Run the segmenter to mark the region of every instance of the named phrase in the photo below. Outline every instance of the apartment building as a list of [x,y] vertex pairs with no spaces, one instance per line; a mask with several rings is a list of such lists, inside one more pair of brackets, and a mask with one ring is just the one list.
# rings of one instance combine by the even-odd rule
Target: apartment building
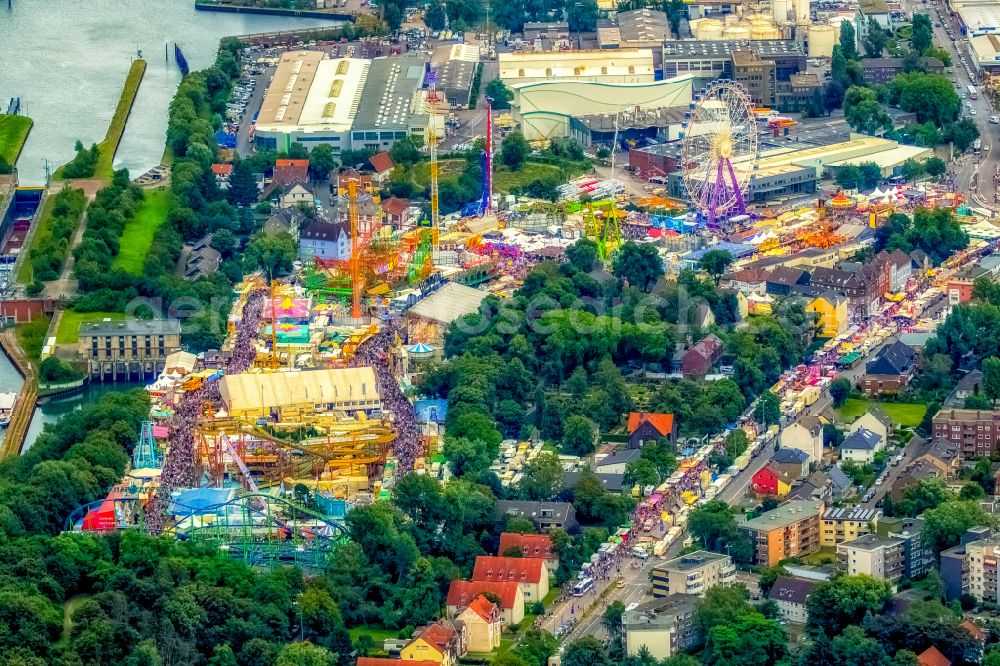
[[853,540],[838,544],[837,549],[838,560],[846,567],[848,574],[853,575],[865,574],[895,584],[903,577],[904,567],[904,543],[902,539],[894,537],[885,537],[874,534],[868,534]]
[[971,542],[965,545],[965,557],[967,569],[967,576],[968,592],[978,600],[996,603],[1000,600],[1000,576],[998,576],[998,559],[1000,559],[1000,538],[992,537],[987,539]]
[[823,512],[821,524],[821,545],[826,546],[834,546],[844,542],[851,541],[874,531],[881,514],[881,511],[859,507],[844,507],[836,508],[832,507]]
[[934,565],[935,553],[924,541],[922,531],[924,522],[922,518],[904,518],[899,526],[888,531],[888,536],[898,538],[903,541],[903,577],[910,580],[914,580],[927,574]]
[[797,500],[788,502],[776,508],[742,524],[740,528],[749,538],[754,548],[754,563],[769,566],[774,566],[784,559],[810,554],[817,551],[821,545],[820,526],[824,505],[821,501]]
[[654,597],[663,597],[676,594],[685,594],[703,596],[707,589],[715,585],[731,583],[735,581],[736,569],[730,556],[706,551],[697,551],[668,561],[660,565],[654,566],[651,573]]
[[998,440],[1000,440],[1000,410],[942,409],[932,418],[933,435],[935,440],[946,440],[958,447],[960,456],[964,459],[971,457],[986,457],[996,450]]
[[774,60],[765,60],[756,52],[748,49],[733,52],[732,56],[733,70],[733,79],[744,86],[749,92],[754,103],[768,107],[775,106],[777,102],[777,95],[776,66]]
[[694,620],[696,605],[699,597],[692,595],[673,595],[667,598],[659,599],[640,604],[623,614],[623,630],[627,655],[636,656],[644,647],[655,659],[666,659],[698,644],[698,635]]

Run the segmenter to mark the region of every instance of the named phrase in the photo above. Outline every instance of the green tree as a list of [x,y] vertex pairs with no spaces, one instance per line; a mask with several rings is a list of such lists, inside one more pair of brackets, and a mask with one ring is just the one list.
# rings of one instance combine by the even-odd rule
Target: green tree
[[865,34],[862,41],[866,53],[869,58],[876,58],[881,57],[887,41],[889,37],[874,17],[869,17],[866,25]]
[[839,45],[834,45],[832,52],[831,65],[831,78],[842,83],[849,83],[849,78],[847,74],[847,60],[843,48]]
[[980,132],[976,124],[969,118],[962,118],[946,126],[943,133],[944,140],[953,143],[956,150],[961,153],[968,150],[980,136]]
[[892,597],[892,588],[888,582],[865,575],[844,575],[816,585],[807,601],[808,619],[808,627],[815,636],[822,632],[829,636],[835,636],[843,632],[848,625],[859,625],[867,613],[875,615],[882,613]]
[[309,158],[310,163],[309,166],[314,178],[318,180],[326,180],[338,163],[332,147],[329,144],[321,143],[311,150]]
[[928,14],[918,13],[914,13],[912,23],[912,34],[911,45],[913,52],[919,55],[925,54],[932,44],[933,40],[933,29],[931,24],[931,20]]
[[910,181],[914,181],[926,172],[924,163],[912,158],[905,161],[902,167],[902,174],[905,180]]
[[501,110],[510,108],[510,102],[514,96],[513,92],[499,77],[489,82],[485,88],[485,94],[493,100],[492,104],[492,108]]
[[529,144],[522,133],[515,131],[508,134],[502,141],[500,157],[505,166],[514,171],[520,170],[526,162],[530,149]]
[[421,155],[419,148],[414,138],[408,136],[396,141],[390,149],[389,154],[394,163],[406,166],[411,166],[420,161]]
[[941,128],[957,118],[961,107],[961,101],[950,80],[942,75],[914,72],[897,75],[891,83],[889,101],[895,103],[903,110],[915,113],[919,124],[930,121]]
[[845,189],[860,189],[862,182],[862,175],[859,167],[852,164],[848,164],[836,168],[835,181],[838,186]]
[[935,178],[939,178],[947,172],[947,166],[944,161],[937,157],[931,157],[925,160],[924,167],[927,174]]
[[983,360],[981,365],[982,373],[982,389],[986,396],[995,404],[997,399],[1000,398],[1000,359],[995,356],[991,356]]
[[560,662],[564,666],[610,666],[608,655],[602,642],[592,636],[586,636],[566,644]]
[[590,272],[593,268],[598,258],[598,251],[597,244],[592,240],[588,238],[581,238],[566,248],[567,258],[572,265],[581,271]]
[[525,499],[541,501],[546,501],[554,499],[564,485],[564,471],[557,455],[551,452],[543,451],[533,459],[528,461],[523,468],[522,476],[518,483],[519,492]]
[[582,456],[590,455],[596,449],[596,435],[594,425],[586,416],[574,415],[566,419],[562,441],[562,448],[567,454]]
[[748,562],[751,557],[751,546],[744,534],[738,528],[734,514],[728,505],[720,501],[711,501],[692,510],[689,515],[688,528],[693,539],[701,543],[705,549],[713,552],[728,553],[737,561]]
[[645,292],[649,292],[656,283],[665,273],[664,264],[655,246],[651,244],[626,241],[620,248],[612,263],[612,272],[614,276]]
[[249,206],[255,203],[259,194],[257,183],[249,162],[237,158],[232,165],[232,170],[226,195],[229,202],[237,206]]
[[427,10],[424,17],[424,21],[428,28],[435,31],[439,31],[445,29],[447,24],[447,17],[444,6],[439,2],[434,2]]
[[638,485],[641,487],[652,485],[653,486],[660,484],[661,478],[656,466],[653,462],[647,459],[641,458],[627,464],[624,479],[626,484],[630,486]]
[[268,234],[261,232],[251,238],[244,253],[244,267],[249,271],[261,270],[268,279],[290,272],[296,257],[297,247],[295,241],[287,231],[276,234]]
[[844,58],[851,60],[856,60],[858,56],[856,34],[852,21],[842,21],[840,31],[840,38],[839,42]]
[[715,626],[708,632],[705,650],[705,663],[711,666],[747,665],[766,666],[780,662],[784,656],[787,648],[787,640],[783,629],[777,621],[768,619],[756,611],[740,616],[735,623]]
[[849,379],[843,377],[839,377],[830,384],[829,389],[834,407],[841,407],[849,396],[852,389],[851,383]]
[[716,286],[718,286],[722,276],[733,263],[733,258],[730,252],[726,250],[710,250],[703,255],[699,262],[699,268],[712,277]]
[[770,567],[762,572],[758,581],[759,588],[764,595],[768,595],[778,576],[788,575],[788,571],[784,566],[778,565],[779,566]]
[[732,625],[741,617],[754,611],[748,602],[750,592],[741,584],[733,585],[716,585],[707,589],[704,596],[695,605],[694,623],[700,634],[705,637],[714,627]]
[[959,499],[973,501],[980,500],[985,497],[986,493],[982,486],[977,483],[965,483],[960,490],[959,495]]
[[315,645],[307,641],[300,643],[289,643],[283,647],[275,662],[275,666],[335,666],[337,662],[337,655],[331,653],[324,648]]
[[768,390],[761,394],[754,412],[755,417],[762,423],[766,425],[779,424],[781,415],[780,408],[780,401],[774,393]]
[[924,512],[924,529],[922,533],[925,541],[936,553],[958,544],[962,535],[971,527],[980,525],[991,526],[996,522],[984,512],[975,502],[965,501],[948,501]]

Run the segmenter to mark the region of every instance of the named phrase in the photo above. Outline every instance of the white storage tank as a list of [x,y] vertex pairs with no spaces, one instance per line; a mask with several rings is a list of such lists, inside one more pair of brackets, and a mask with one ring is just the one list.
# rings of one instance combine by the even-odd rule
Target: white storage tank
[[809,0],[791,0],[791,3],[794,14],[793,20],[797,22],[806,22],[810,21],[810,4]]
[[829,25],[818,24],[808,27],[808,57],[832,57],[833,48],[836,42],[836,37],[834,28]]
[[752,30],[751,39],[762,40],[780,40],[782,37],[780,30],[772,26],[768,26],[765,28],[760,28],[755,37]]
[[729,41],[735,41],[748,40],[750,36],[750,32],[748,29],[741,26],[736,26],[734,27],[726,28],[723,32],[723,39]]
[[702,41],[710,41],[721,40],[723,37],[723,26],[720,21],[713,19],[705,19],[699,23],[696,33],[697,38]]
[[773,18],[776,23],[784,23],[790,20],[789,12],[791,11],[791,0],[772,0],[772,6]]

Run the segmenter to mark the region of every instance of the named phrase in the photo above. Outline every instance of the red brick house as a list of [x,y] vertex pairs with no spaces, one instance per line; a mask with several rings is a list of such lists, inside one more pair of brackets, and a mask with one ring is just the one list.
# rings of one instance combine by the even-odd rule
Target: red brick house
[[483,556],[477,556],[472,576],[472,581],[501,582],[514,582],[518,583],[524,596],[525,603],[532,603],[543,600],[549,589],[549,575],[543,559]]
[[382,202],[381,206],[386,216],[386,222],[391,226],[398,229],[409,222],[407,212],[410,207],[410,200],[402,198],[392,197]]
[[304,182],[309,182],[309,160],[277,159],[273,171],[273,182],[282,187],[286,186],[297,180]]
[[368,162],[374,172],[373,180],[380,188],[389,177],[391,172],[395,165],[388,152],[383,151],[376,154],[369,158]]
[[672,414],[636,412],[630,412],[628,420],[629,448],[640,448],[647,442],[654,442],[662,440],[673,442],[676,438],[676,423]]
[[710,334],[686,351],[682,357],[682,370],[685,378],[700,378],[704,377],[721,356],[723,351],[723,342],[714,334]]
[[498,554],[502,556],[514,548],[520,548],[522,558],[539,558],[551,562],[558,562],[558,556],[553,549],[551,537],[547,534],[524,534],[503,532],[500,536]]
[[466,580],[452,580],[448,591],[446,603],[449,614],[453,615],[463,608],[467,606],[479,595],[484,594],[493,600],[498,601],[504,621],[508,626],[519,624],[524,617],[524,598],[518,583],[510,582],[464,581]]

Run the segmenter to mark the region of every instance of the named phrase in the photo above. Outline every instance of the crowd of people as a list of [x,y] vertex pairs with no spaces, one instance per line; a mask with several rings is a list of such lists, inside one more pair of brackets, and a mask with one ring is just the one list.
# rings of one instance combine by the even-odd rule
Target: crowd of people
[[[176,488],[193,487],[195,482],[194,457],[196,452],[195,433],[202,404],[206,402],[218,403],[221,398],[217,382],[210,382],[195,390],[184,393],[178,402],[173,415],[169,437],[169,447],[160,476],[160,484],[157,492],[146,506],[146,529],[153,534],[159,534],[163,531],[164,521],[171,495]],[[256,340],[264,306],[264,290],[249,294],[243,308],[232,353],[226,368],[227,373],[240,373],[249,369],[256,358]]]
[[387,314],[383,320],[380,330],[359,345],[352,359],[352,366],[371,366],[376,374],[383,410],[392,414],[394,419],[393,424],[396,431],[396,438],[394,442],[394,451],[398,464],[398,473],[404,474],[412,470],[417,457],[421,454],[415,410],[412,404],[403,393],[390,367],[389,354],[394,342],[400,322],[397,316]]

